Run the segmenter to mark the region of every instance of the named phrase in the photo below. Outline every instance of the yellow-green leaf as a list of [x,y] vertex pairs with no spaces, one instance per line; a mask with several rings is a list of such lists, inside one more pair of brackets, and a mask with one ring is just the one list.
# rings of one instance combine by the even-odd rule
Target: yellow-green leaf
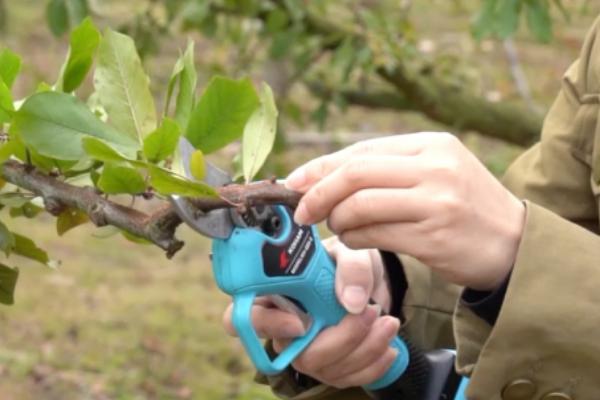
[[249,79],[233,80],[222,77],[215,77],[210,82],[199,101],[193,109],[185,134],[194,147],[208,154],[220,148],[237,139],[242,135],[244,127],[248,119],[260,104],[259,99],[252,84]]
[[105,163],[102,173],[96,185],[105,193],[110,194],[117,194],[121,193],[132,194],[139,194],[144,192],[146,188],[146,185],[143,177],[136,169],[112,163]]
[[191,173],[193,177],[199,181],[201,181],[205,178],[206,174],[206,165],[205,161],[204,156],[201,150],[195,150],[191,155],[189,163],[190,163],[189,167]]
[[0,220],[0,249],[4,252],[6,256],[9,256],[11,252],[15,245],[15,240],[14,236]]
[[156,163],[166,159],[175,152],[180,134],[180,129],[178,124],[174,121],[168,118],[164,118],[160,127],[145,138],[144,143],[144,154],[149,162]]
[[14,304],[14,293],[16,285],[18,278],[19,272],[18,268],[12,268],[3,264],[0,264],[0,303],[2,304],[9,305]]
[[100,33],[88,16],[80,25],[73,30],[70,35],[70,47],[68,57],[61,70],[61,74],[57,83],[57,89],[66,92],[72,92],[82,83],[91,66],[101,38]]
[[99,99],[100,104],[105,108],[110,123],[118,130],[136,139],[141,143],[144,137],[155,129],[157,124],[155,105],[149,86],[149,80],[143,68],[134,43],[131,37],[108,29],[101,41],[98,56],[98,63],[94,76],[94,83]]
[[100,120],[89,110],[85,104],[73,96],[64,93],[54,92],[42,92],[30,96],[15,114],[12,127],[16,130],[25,144],[44,156],[61,160],[80,160],[85,154],[82,147],[82,138],[93,136],[104,140],[125,154],[134,157],[140,145],[128,136],[122,134]]
[[0,52],[0,76],[8,88],[11,88],[17,76],[20,71],[22,63],[20,57],[9,49],[5,49]]
[[45,251],[37,246],[31,239],[19,234],[13,232],[15,240],[15,244],[13,250],[14,253],[41,263],[54,269],[59,263],[50,259]]
[[56,226],[57,234],[61,236],[70,230],[89,221],[87,214],[80,210],[72,208],[68,208],[60,214],[57,218],[56,222]]
[[218,195],[214,188],[204,183],[187,180],[168,171],[159,167],[149,166],[150,174],[150,182],[153,188],[159,193],[163,195],[179,195],[189,197],[218,197]]
[[175,114],[174,119],[183,129],[187,126],[192,109],[194,105],[194,97],[197,81],[197,75],[194,63],[194,42],[190,41],[184,54],[176,62],[169,81],[165,109],[165,115],[168,111],[170,102],[176,83],[179,83],[175,109]]
[[272,149],[276,133],[278,112],[272,91],[266,83],[262,84],[260,94],[261,106],[254,112],[246,124],[243,135],[242,148],[242,162],[244,179],[248,182],[251,181],[262,166]]

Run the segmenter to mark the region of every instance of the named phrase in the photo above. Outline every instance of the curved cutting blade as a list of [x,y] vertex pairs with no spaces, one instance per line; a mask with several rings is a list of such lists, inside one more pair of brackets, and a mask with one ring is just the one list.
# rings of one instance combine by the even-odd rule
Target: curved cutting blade
[[[189,200],[184,197],[172,194],[171,199],[174,208],[182,220],[195,230],[203,235],[211,237],[224,239],[229,237],[233,229],[233,224],[229,209],[218,209],[205,213],[193,206]],[[207,162],[205,183],[215,187],[222,186],[231,182],[230,176],[225,172]],[[183,169],[186,176],[189,180],[194,180],[189,168],[191,155],[196,150],[186,138],[181,137],[179,141],[179,150]]]

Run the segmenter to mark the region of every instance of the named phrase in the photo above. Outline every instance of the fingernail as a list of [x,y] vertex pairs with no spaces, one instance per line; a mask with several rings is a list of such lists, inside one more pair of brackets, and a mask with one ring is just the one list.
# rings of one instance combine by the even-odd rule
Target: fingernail
[[342,294],[342,302],[348,312],[355,314],[362,312],[366,305],[368,301],[368,296],[366,291],[363,287],[354,285],[349,285],[344,288]]
[[296,209],[295,213],[294,214],[294,220],[297,224],[302,225],[308,225],[308,222],[309,218],[307,209],[305,205],[301,202]]
[[360,316],[361,322],[367,327],[372,325],[379,315],[380,309],[377,308],[377,306],[368,306]]
[[285,188],[292,190],[297,190],[301,188],[305,184],[306,180],[306,176],[305,172],[303,168],[298,168],[288,175],[285,181]]

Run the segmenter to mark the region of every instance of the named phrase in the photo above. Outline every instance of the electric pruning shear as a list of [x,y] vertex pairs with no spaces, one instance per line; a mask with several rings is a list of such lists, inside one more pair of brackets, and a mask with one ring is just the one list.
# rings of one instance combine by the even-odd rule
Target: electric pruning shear
[[[251,207],[243,211],[233,209],[218,209],[205,213],[197,209],[185,197],[171,196],[172,204],[182,220],[199,233],[212,239],[212,269],[218,287],[233,298],[233,310],[232,321],[245,349],[257,369],[267,375],[278,374],[289,366],[323,329],[338,323],[347,313],[337,300],[335,292],[335,264],[322,246],[315,226],[301,226],[294,223],[291,208],[281,205]],[[425,354],[420,353],[398,335],[389,344],[398,351],[396,359],[383,376],[363,388],[375,399],[412,399],[417,400],[462,399],[461,388],[467,384],[453,373],[454,352],[447,350],[438,350]],[[257,296],[267,296],[279,308],[298,315],[308,328],[304,335],[296,338],[276,358],[269,357],[254,328],[251,319],[251,308]],[[216,187],[231,183],[230,176],[207,162],[205,182]],[[181,139],[179,146],[184,170],[188,178],[193,179],[189,169],[189,160],[194,149],[186,139]]]

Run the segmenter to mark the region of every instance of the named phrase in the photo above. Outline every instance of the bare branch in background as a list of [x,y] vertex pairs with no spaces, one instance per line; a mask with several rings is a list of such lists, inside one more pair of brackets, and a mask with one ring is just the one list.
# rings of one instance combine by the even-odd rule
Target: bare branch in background
[[511,74],[518,92],[532,111],[541,113],[541,109],[533,100],[527,79],[521,65],[518,55],[517,49],[512,38],[508,38],[503,41],[503,45],[508,62]]

